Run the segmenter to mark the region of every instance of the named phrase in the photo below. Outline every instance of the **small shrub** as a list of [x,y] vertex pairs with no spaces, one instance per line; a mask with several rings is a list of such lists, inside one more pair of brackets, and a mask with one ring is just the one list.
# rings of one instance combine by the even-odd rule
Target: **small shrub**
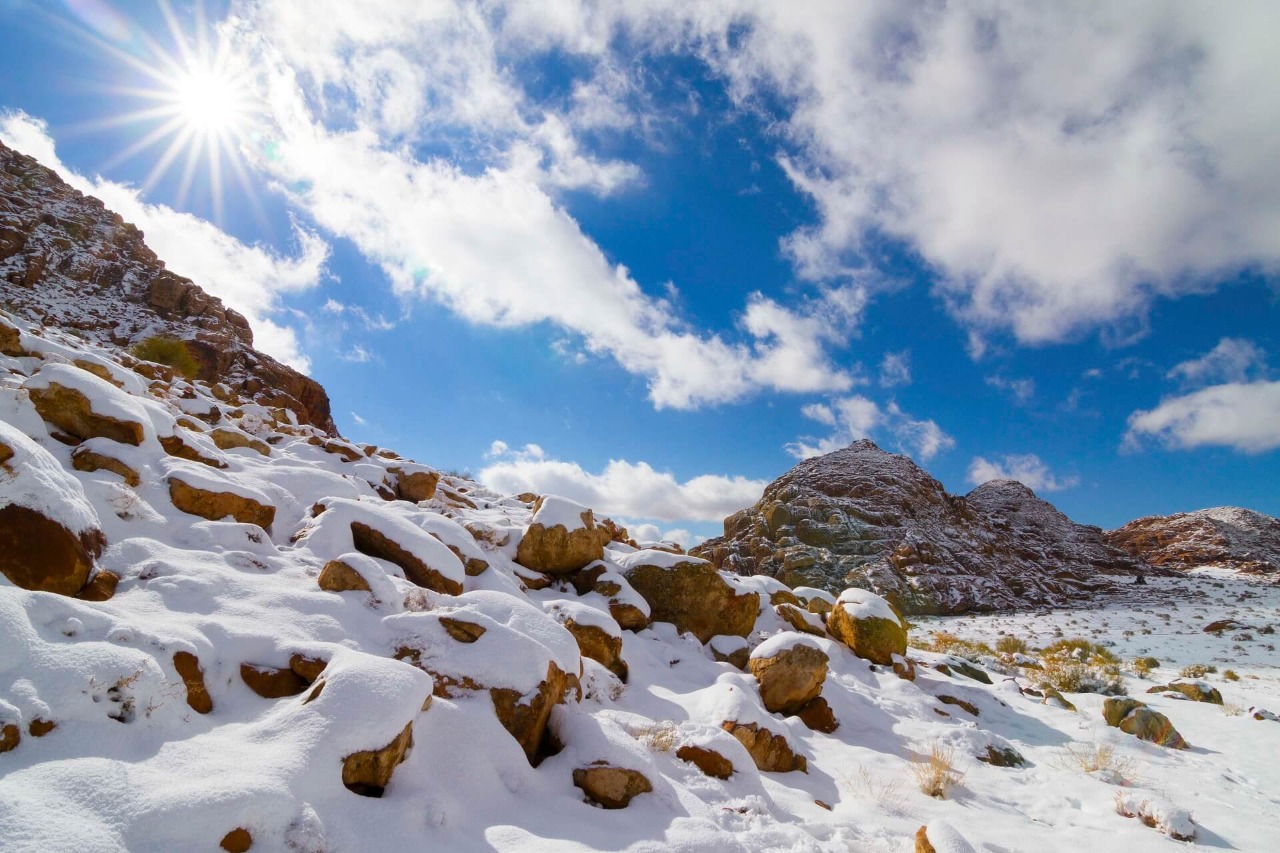
[[1023,639],[1010,636],[1005,636],[998,639],[995,647],[997,652],[1008,655],[1022,654],[1026,654],[1029,649],[1027,642]]
[[1089,774],[1097,774],[1110,784],[1135,785],[1140,775],[1139,765],[1130,757],[1117,754],[1116,748],[1112,744],[1092,741],[1068,744],[1060,755],[1052,762],[1060,769],[1077,769]]
[[1223,676],[1224,680],[1231,681],[1239,681],[1239,676],[1233,669],[1228,669],[1224,671]]
[[1240,704],[1233,702],[1225,702],[1221,708],[1225,716],[1240,716],[1244,714],[1246,709]]
[[1210,672],[1216,671],[1216,667],[1213,667],[1202,664],[1191,664],[1180,669],[1180,675],[1185,678],[1202,678]]
[[1153,657],[1148,656],[1135,658],[1132,663],[1132,670],[1139,676],[1144,678],[1148,676],[1152,671],[1160,666],[1159,660]]
[[1122,692],[1123,683],[1118,660],[1112,652],[1101,645],[1077,638],[1056,640],[1041,651],[1041,659],[1044,672],[1043,679],[1059,691],[1110,694]]
[[930,746],[929,753],[912,762],[911,769],[919,790],[928,796],[943,800],[951,787],[958,785],[963,778],[963,774],[954,767],[954,749],[935,740]]
[[930,651],[958,656],[974,662],[980,662],[982,658],[996,657],[993,649],[984,643],[967,640],[945,631],[939,631],[932,636],[931,640],[925,643],[922,647]]
[[660,721],[643,729],[638,735],[638,739],[651,749],[657,752],[668,753],[674,749],[679,738],[679,728],[675,723],[668,721]]
[[148,338],[136,344],[130,349],[130,353],[137,358],[171,367],[187,379],[195,378],[199,370],[199,365],[191,354],[186,342],[174,337],[157,335]]

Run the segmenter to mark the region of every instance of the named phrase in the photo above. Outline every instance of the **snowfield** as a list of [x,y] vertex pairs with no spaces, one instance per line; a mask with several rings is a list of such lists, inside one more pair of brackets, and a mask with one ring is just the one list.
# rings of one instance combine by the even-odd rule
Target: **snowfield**
[[[920,620],[910,628],[907,662],[874,666],[822,631],[824,607],[848,607],[852,616],[898,617],[872,594],[787,590],[771,579],[721,577],[696,559],[640,548],[553,499],[542,502],[542,521],[582,551],[601,551],[579,571],[546,573],[514,563],[520,540],[534,522],[533,504],[446,475],[426,500],[396,499],[405,477],[435,473],[384,450],[338,442],[293,418],[197,382],[145,379],[110,349],[12,319],[27,355],[0,357],[0,437],[17,451],[0,469],[0,506],[30,506],[76,529],[99,525],[107,543],[94,569],[120,578],[114,593],[101,602],[21,588],[0,578],[0,725],[19,739],[0,755],[0,847],[7,851],[212,851],[242,829],[256,851],[732,851],[911,851],[922,826],[937,851],[1164,851],[1182,834],[1209,848],[1266,852],[1280,836],[1280,724],[1248,713],[1251,706],[1280,713],[1280,660],[1271,626],[1280,624],[1280,585],[1249,584],[1222,573],[1156,580],[1102,609]],[[1066,693],[1072,712],[1024,691],[1038,686],[1036,649],[1062,636],[1105,644],[1120,658],[1127,693],[1167,716],[1191,747],[1162,748],[1104,723],[1101,694]],[[706,644],[669,622],[649,622],[650,602],[628,581],[648,566],[656,584],[677,576],[723,588],[724,612],[700,613],[697,594],[680,602],[696,619],[715,620],[759,600],[742,636],[718,635]],[[815,650],[828,658],[821,695],[839,726],[828,734],[763,707],[755,666]],[[65,444],[36,409],[30,391],[56,381],[82,391],[98,413],[145,422],[138,447],[98,437]],[[937,630],[993,645],[1003,634],[1028,642],[1018,656],[962,658],[924,648]],[[275,510],[268,526],[179,510],[171,479],[179,474],[200,490],[196,507],[257,505]],[[1223,706],[1147,691],[1195,663],[1217,667],[1197,677],[1221,692]],[[762,772],[757,753],[725,724],[734,723],[806,760],[806,771]],[[945,798],[928,797],[916,783],[929,755],[950,764]],[[86,446],[138,475],[133,486],[115,469],[72,464]],[[206,460],[175,459],[161,442],[176,434]],[[74,356],[100,365],[122,388],[70,364]],[[713,773],[688,757],[697,754],[727,761],[732,772]],[[1142,679],[1128,663],[1148,654],[1160,663]],[[614,772],[591,798],[591,770]],[[1221,618],[1239,623],[1218,635],[1201,630]],[[599,806],[626,787],[624,808]],[[1079,756],[1110,756],[1088,773]]]

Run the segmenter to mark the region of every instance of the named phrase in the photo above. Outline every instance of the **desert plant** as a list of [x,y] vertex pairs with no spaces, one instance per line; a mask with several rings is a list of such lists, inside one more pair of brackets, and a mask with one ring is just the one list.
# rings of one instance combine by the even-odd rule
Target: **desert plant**
[[1123,679],[1120,672],[1119,662],[1114,653],[1102,646],[1079,638],[1056,640],[1041,651],[1044,681],[1062,692],[1087,692],[1107,694],[1114,694],[1123,691]]
[[679,727],[671,721],[659,721],[650,726],[646,727],[637,734],[638,739],[649,748],[657,752],[668,753],[674,749],[679,739]]
[[169,366],[188,379],[194,378],[199,370],[199,366],[189,349],[185,341],[170,336],[156,335],[145,339],[131,347],[130,352],[136,358]]
[[1029,647],[1026,641],[1020,638],[1009,636],[1005,636],[998,639],[995,647],[997,652],[1008,655],[1021,654],[1025,654],[1029,651]]
[[1244,714],[1246,709],[1240,704],[1233,702],[1225,702],[1221,708],[1225,716],[1240,716]]
[[935,740],[929,747],[929,752],[916,758],[911,765],[912,774],[920,791],[928,796],[944,800],[949,789],[962,781],[964,774],[955,768],[955,749]]
[[955,655],[974,662],[980,662],[983,657],[990,658],[995,656],[995,652],[991,647],[984,643],[964,639],[945,631],[939,631],[932,635],[931,639],[920,646],[934,652]]
[[1231,681],[1239,681],[1239,676],[1233,669],[1228,669],[1223,672],[1223,676],[1224,680]]
[[1185,678],[1201,678],[1210,673],[1216,673],[1217,669],[1216,666],[1196,663],[1183,667],[1180,671],[1180,675]]
[[1111,744],[1095,741],[1084,742],[1067,744],[1059,755],[1050,761],[1060,769],[1068,770],[1077,769],[1088,774],[1097,774],[1110,784],[1134,785],[1140,776],[1140,767],[1132,758],[1118,754],[1115,747]]
[[1139,676],[1144,678],[1148,676],[1152,671],[1160,666],[1159,660],[1153,657],[1147,656],[1135,658],[1132,662],[1132,670]]

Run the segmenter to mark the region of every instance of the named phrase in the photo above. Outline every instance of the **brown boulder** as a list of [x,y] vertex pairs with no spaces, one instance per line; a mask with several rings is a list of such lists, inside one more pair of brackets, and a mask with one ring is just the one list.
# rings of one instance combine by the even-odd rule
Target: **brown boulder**
[[1154,693],[1173,692],[1178,693],[1193,701],[1223,705],[1223,699],[1220,692],[1215,688],[1201,682],[1176,681],[1166,685],[1150,687],[1146,692],[1150,694]]
[[456,641],[467,644],[473,643],[480,639],[488,630],[482,625],[468,621],[451,617],[441,617],[439,621],[444,630]]
[[15,357],[20,357],[28,354],[21,346],[21,334],[18,329],[4,322],[0,322],[0,354]]
[[79,592],[76,597],[81,600],[92,602],[102,602],[110,600],[114,595],[120,579],[116,573],[106,570],[99,570]]
[[622,638],[608,633],[605,629],[592,625],[579,624],[571,618],[566,618],[562,624],[573,636],[578,645],[582,656],[597,661],[619,677],[624,683],[627,681],[629,669],[622,657]]
[[241,448],[248,448],[264,456],[270,456],[270,447],[264,442],[239,431],[226,428],[216,428],[210,434],[210,438],[219,449],[226,450]]
[[624,809],[635,796],[652,791],[652,786],[648,779],[638,771],[609,765],[603,762],[598,762],[586,768],[578,768],[573,771],[573,781],[575,786],[583,790],[588,799],[606,809]]
[[[623,573],[625,578],[650,606],[652,621],[672,622],[679,631],[692,633],[704,644],[716,635],[746,636],[753,630],[759,611],[759,594],[754,592],[738,593],[711,564],[699,559],[691,558],[664,565],[643,562],[641,557],[629,562]],[[644,551],[628,556],[632,558],[649,553]]]
[[379,749],[353,753],[343,758],[342,782],[351,792],[368,797],[381,797],[390,781],[395,768],[403,761],[412,745],[412,731],[413,725],[412,720],[390,743]]
[[[573,573],[602,558],[604,551],[604,542],[608,540],[607,532],[596,527],[592,511],[560,498],[545,495],[535,502],[532,522],[521,539],[517,549],[516,562],[527,568],[546,573],[559,575]],[[572,529],[558,518],[573,514]]]
[[759,683],[760,693],[765,709],[773,713],[794,714],[820,695],[827,674],[829,658],[822,650],[806,644],[797,643],[762,657],[759,649],[749,660],[748,667]]
[[395,484],[396,496],[400,499],[415,503],[433,499],[440,477],[438,472],[417,470],[406,473],[401,469],[397,468],[387,469],[397,475]]
[[[905,656],[907,640],[905,628],[884,599],[865,590],[846,590],[828,615],[827,628],[831,635],[846,645],[856,656],[881,665],[892,665],[894,655]],[[853,594],[849,600],[844,597]]]
[[927,835],[927,826],[920,826],[915,835],[915,853],[937,853],[936,849],[930,841]]
[[51,592],[69,596],[75,596],[85,584],[94,561],[106,544],[101,531],[93,530],[76,534],[36,510],[13,504],[0,507],[0,572],[17,586],[28,590]]
[[796,715],[810,730],[827,734],[833,733],[841,725],[824,697],[818,696],[803,707]]
[[228,853],[246,853],[252,848],[253,842],[251,833],[243,828],[236,828],[227,833],[220,842],[220,847]]
[[794,604],[787,602],[773,604],[775,613],[794,630],[816,636],[825,636],[826,632],[820,619],[815,619],[811,622],[807,617],[808,611],[802,610]]
[[311,682],[303,678],[289,668],[276,668],[244,663],[240,665],[240,674],[243,681],[251,690],[262,698],[275,699],[298,695],[307,689]]
[[91,449],[87,446],[81,445],[73,451],[71,459],[73,468],[83,472],[90,472],[105,470],[121,476],[125,483],[132,488],[140,485],[141,479],[137,471],[122,461],[106,454]]
[[16,724],[9,723],[0,727],[0,754],[11,751],[17,747],[21,740],[21,732],[19,728]]
[[359,591],[371,592],[371,589],[367,581],[358,571],[342,560],[335,559],[326,563],[318,578],[318,584],[321,589],[332,592]]
[[721,779],[729,779],[735,771],[732,762],[720,753],[708,747],[693,745],[685,745],[676,750],[676,757],[680,760],[694,764],[705,775]]
[[463,591],[463,585],[446,576],[394,541],[380,531],[358,521],[353,521],[350,525],[355,549],[369,556],[384,559],[400,567],[408,580],[421,587],[449,595],[460,595]]
[[63,432],[82,440],[98,437],[108,438],[121,443],[136,446],[141,445],[145,434],[142,424],[95,413],[88,398],[78,390],[66,387],[52,381],[45,387],[29,388],[30,399],[43,420],[57,427]]
[[213,468],[224,469],[228,467],[225,462],[202,454],[197,447],[178,434],[164,436],[159,439],[161,445],[167,455],[199,463]]
[[769,772],[787,772],[796,771],[807,772],[807,761],[804,756],[796,755],[785,737],[760,728],[755,724],[742,724],[735,721],[726,721],[721,726],[742,743],[747,750],[759,770]]
[[194,654],[184,651],[178,651],[173,656],[173,664],[186,689],[186,702],[196,713],[207,714],[213,710],[213,703],[205,685],[204,674],[198,659]]
[[274,506],[263,504],[256,500],[229,492],[213,492],[193,486],[175,475],[168,478],[170,497],[174,506],[181,511],[215,521],[219,521],[230,515],[239,523],[255,524],[267,530],[273,522],[276,510]]
[[34,738],[42,738],[58,727],[56,721],[49,720],[42,718],[35,718],[28,724],[28,731]]
[[535,766],[550,752],[547,725],[553,707],[564,701],[571,687],[576,681],[576,677],[562,671],[555,663],[551,662],[545,679],[540,683],[534,696],[526,703],[520,703],[525,697],[514,689],[506,688],[494,688],[489,691],[499,720],[522,747],[531,765]]
[[1175,749],[1186,749],[1188,745],[1166,716],[1149,708],[1143,703],[1128,697],[1109,697],[1104,702],[1102,712],[1104,719],[1109,726],[1113,726],[1142,740]]

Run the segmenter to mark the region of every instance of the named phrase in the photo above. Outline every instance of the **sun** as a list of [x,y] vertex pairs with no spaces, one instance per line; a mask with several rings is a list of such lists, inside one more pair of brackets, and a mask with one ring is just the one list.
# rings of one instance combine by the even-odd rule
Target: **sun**
[[115,32],[129,34],[129,50],[101,31],[84,33],[95,45],[119,59],[139,83],[105,86],[108,94],[141,103],[138,109],[116,111],[112,117],[89,123],[87,127],[128,127],[137,129],[137,137],[100,167],[103,172],[144,153],[154,162],[141,187],[144,194],[150,191],[174,168],[180,169],[176,195],[177,206],[183,206],[198,175],[207,175],[215,220],[222,219],[227,168],[235,176],[246,196],[254,201],[254,188],[244,165],[244,151],[262,137],[258,130],[265,114],[251,63],[235,52],[225,34],[207,26],[200,1],[196,3],[195,35],[188,37],[166,0],[157,0],[172,37],[173,49],[166,49],[155,40],[123,26]]

